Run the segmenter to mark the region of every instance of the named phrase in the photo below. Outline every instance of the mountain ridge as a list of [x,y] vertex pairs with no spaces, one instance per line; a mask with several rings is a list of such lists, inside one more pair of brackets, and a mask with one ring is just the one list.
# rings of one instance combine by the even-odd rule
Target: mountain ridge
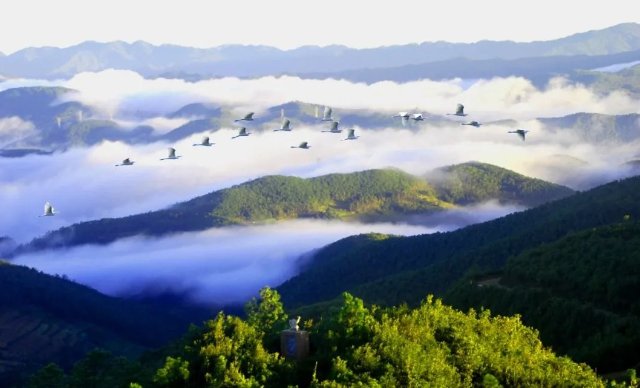
[[625,23],[598,30],[593,30],[547,41],[522,42],[502,41],[481,41],[470,43],[429,42],[358,49],[337,45],[321,46],[302,46],[288,51],[266,46],[227,45],[210,48],[196,48],[169,44],[155,45],[141,41],[130,43],[119,41],[105,43],[89,41],[62,48],[53,47],[25,48],[0,58],[0,65],[4,69],[4,75],[10,77],[52,78],[69,77],[81,71],[97,71],[109,68],[135,70],[148,77],[174,72],[194,73],[209,76],[228,76],[251,77],[292,73],[335,72],[369,67],[374,63],[381,68],[423,63],[460,57],[473,59],[518,58],[529,56],[600,55],[640,50],[640,24]]
[[[432,185],[428,180],[393,169],[380,170],[369,170],[344,174],[332,174],[306,179],[294,177],[278,176],[263,177],[185,201],[161,210],[119,218],[96,220],[76,224],[53,231],[16,249],[15,254],[43,249],[88,244],[106,244],[121,238],[134,236],[139,234],[153,236],[184,231],[196,231],[215,227],[300,218],[355,219],[366,222],[397,220],[399,216],[434,213],[454,207],[455,203],[443,202],[437,195],[437,184]],[[542,202],[570,195],[574,192],[566,187],[511,173],[506,175],[520,179],[520,185],[531,185],[535,192],[539,192]],[[485,176],[489,179],[493,169],[485,166]]]

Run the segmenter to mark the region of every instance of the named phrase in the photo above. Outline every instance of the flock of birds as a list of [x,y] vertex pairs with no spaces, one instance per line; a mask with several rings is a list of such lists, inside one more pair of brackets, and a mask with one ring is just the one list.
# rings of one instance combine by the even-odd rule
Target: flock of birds
[[[422,113],[399,112],[397,115],[391,116],[394,117],[401,118],[404,126],[409,120],[420,121],[424,121],[425,119]],[[448,115],[463,117],[466,117],[467,115],[464,111],[464,105],[457,103],[456,112]],[[522,129],[516,129],[518,130],[508,131],[508,133],[516,134],[520,137],[522,141],[525,141],[526,135],[529,131]],[[476,127],[480,127],[482,124],[477,121],[469,121],[461,123],[461,125],[466,125]]]
[[[331,122],[329,130],[324,130],[321,132],[334,133],[340,133],[343,131],[339,127],[340,123],[333,118],[332,114],[333,112],[331,107],[324,107],[323,117],[319,117],[318,107],[316,106],[315,117],[321,121],[326,122]],[[408,120],[421,121],[426,120],[422,113],[399,112],[394,118],[401,118],[404,125]],[[291,121],[284,116],[284,109],[281,112],[281,127],[273,131],[279,131],[288,132],[292,131]],[[44,206],[44,212],[41,217],[53,216],[59,214],[49,202],[46,202]],[[176,160],[182,156],[176,154],[176,149],[172,147],[168,147],[168,156],[159,160]],[[250,112],[241,118],[233,120],[235,122],[249,122],[254,121],[254,112]],[[211,142],[209,137],[205,136],[200,143],[192,144],[196,146],[210,147],[216,144]],[[468,115],[465,113],[463,104],[458,104],[455,113],[449,115],[464,117]],[[251,135],[244,126],[238,129],[238,135],[231,137],[234,139]],[[516,130],[507,132],[517,134],[524,142],[528,130],[518,129]],[[359,136],[355,136],[355,129],[348,129],[347,137],[342,140],[356,140]],[[129,158],[125,158],[120,164],[116,164],[116,167],[123,166],[132,166],[135,162]],[[312,148],[306,140],[297,145],[290,148],[305,149]],[[478,127],[483,125],[476,121],[468,121],[460,124]]]

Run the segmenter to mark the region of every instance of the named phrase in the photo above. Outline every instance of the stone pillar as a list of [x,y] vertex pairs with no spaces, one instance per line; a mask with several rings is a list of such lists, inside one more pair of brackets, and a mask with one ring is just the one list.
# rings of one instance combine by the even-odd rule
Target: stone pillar
[[309,352],[309,332],[302,330],[295,330],[289,329],[281,332],[281,354],[289,358],[293,358],[300,360],[308,356]]

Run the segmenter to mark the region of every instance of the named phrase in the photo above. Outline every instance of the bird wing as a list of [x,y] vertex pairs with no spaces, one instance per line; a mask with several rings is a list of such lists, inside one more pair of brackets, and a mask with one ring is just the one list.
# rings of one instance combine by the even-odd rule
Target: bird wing
[[282,125],[281,129],[285,130],[289,129],[290,125],[290,120],[285,118],[282,122]]
[[175,157],[176,150],[174,148],[170,147],[168,148],[169,156],[170,157]]
[[302,142],[299,147],[302,148],[306,148],[308,146],[308,142]]
[[456,113],[457,114],[463,114],[464,112],[464,105],[460,104],[457,104]]
[[202,141],[202,144],[209,144],[210,138],[208,137],[204,137]]
[[127,158],[123,160],[122,164],[126,164],[130,163],[130,160],[131,159]]
[[325,107],[324,112],[324,116],[323,114],[324,119],[330,119],[332,114],[332,108],[328,107]]
[[350,129],[349,132],[348,137],[354,137],[355,135],[355,129]]
[[244,127],[240,128],[239,133],[239,135],[243,135],[246,134],[246,129],[247,128]]
[[52,205],[48,202],[46,202],[44,206],[44,214],[50,214],[52,211]]
[[338,130],[338,126],[340,124],[336,121],[333,121],[331,125],[331,131],[336,131]]
[[251,112],[247,114],[244,118],[247,120],[251,120],[253,118],[254,112]]

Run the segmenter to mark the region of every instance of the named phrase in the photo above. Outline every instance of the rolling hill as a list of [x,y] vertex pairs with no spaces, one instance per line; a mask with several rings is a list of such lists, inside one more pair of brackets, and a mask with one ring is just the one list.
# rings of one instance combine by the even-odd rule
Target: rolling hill
[[426,179],[437,187],[438,197],[445,201],[461,205],[477,204],[491,200],[496,200],[502,203],[516,204],[528,207],[532,207],[570,195],[573,191],[562,186],[551,184],[542,180],[528,177],[500,167],[485,163],[475,162],[469,162],[440,168],[427,174]]
[[470,281],[459,282],[447,295],[447,301],[460,308],[481,307],[489,308],[495,313],[508,315],[520,314],[526,324],[538,329],[544,342],[553,345],[555,349],[570,356],[577,361],[586,362],[606,370],[618,370],[640,363],[637,350],[640,346],[640,305],[637,299],[640,289],[640,224],[630,220],[620,224],[596,228],[571,234],[557,241],[531,249],[509,259],[502,272],[473,277]]
[[370,301],[378,304],[418,303],[422,295],[434,292],[442,293],[469,272],[483,272],[501,269],[509,257],[530,248],[556,240],[574,231],[619,222],[625,215],[640,216],[639,196],[640,176],[614,182],[521,212],[480,224],[473,225],[451,232],[409,237],[370,235],[354,236],[341,240],[322,249],[299,275],[289,280],[279,287],[286,304],[291,307],[309,304],[334,298],[343,291],[352,291]]
[[[15,253],[19,254],[28,251],[88,244],[106,244],[122,238],[138,235],[156,236],[176,232],[202,230],[213,227],[301,218],[352,219],[368,222],[400,219],[407,215],[432,213],[454,207],[456,202],[450,203],[439,198],[436,184],[432,185],[427,180],[396,170],[369,170],[346,174],[332,174],[308,179],[280,176],[268,176],[192,199],[162,210],[120,218],[98,220],[80,223],[51,232],[18,248]],[[570,195],[572,191],[565,187],[525,177],[483,164],[478,177],[485,176],[488,182],[495,181],[495,172],[523,187],[503,185],[477,199],[482,202],[494,194],[501,198],[528,203],[537,203]],[[469,193],[473,190],[465,186],[473,182],[464,181],[462,190]],[[470,198],[462,198],[461,204],[474,203]],[[520,198],[518,192],[528,192]]]
[[2,289],[0,296],[0,380],[4,384],[22,379],[23,375],[46,363],[55,362],[64,367],[69,367],[88,352],[97,347],[106,349],[118,355],[136,356],[146,349],[158,347],[180,336],[191,322],[198,322],[207,316],[197,309],[163,308],[106,296],[92,289],[72,282],[64,278],[44,274],[36,270],[3,262],[0,265],[0,282]]
[[606,371],[633,366],[639,361],[636,352],[640,330],[634,298],[637,286],[634,276],[640,270],[634,247],[637,224],[617,226],[622,220],[633,220],[640,216],[640,176],[615,182],[525,211],[451,232],[409,237],[378,235],[352,236],[322,248],[299,274],[278,287],[284,303],[290,308],[306,306],[305,311],[312,312],[324,309],[344,291],[354,293],[368,302],[385,305],[417,305],[426,294],[448,295],[446,299],[456,307],[495,308],[500,313],[510,314],[521,313],[527,323],[537,328],[550,345]]

